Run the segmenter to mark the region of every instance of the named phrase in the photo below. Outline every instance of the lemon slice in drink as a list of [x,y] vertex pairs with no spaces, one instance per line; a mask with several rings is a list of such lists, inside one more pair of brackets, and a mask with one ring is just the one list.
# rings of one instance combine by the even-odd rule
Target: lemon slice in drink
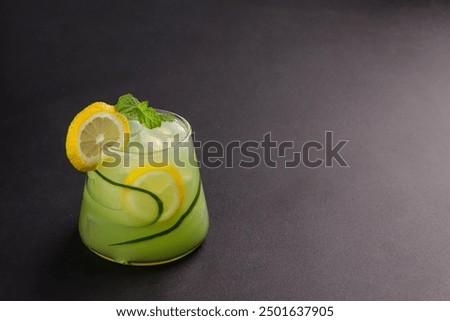
[[185,190],[181,175],[174,166],[169,164],[164,166],[157,166],[147,165],[143,167],[139,167],[131,171],[124,180],[124,184],[136,188],[134,189],[124,189],[122,193],[122,202],[129,222],[136,226],[142,226],[166,221],[174,215],[184,200]]
[[95,169],[101,161],[102,148],[105,143],[116,143],[123,144],[127,142],[129,135],[129,126],[128,121],[125,116],[116,111],[114,107],[102,102],[95,102],[84,109],[75,116],[69,127],[66,139],[66,153],[69,160],[76,169],[84,172]]

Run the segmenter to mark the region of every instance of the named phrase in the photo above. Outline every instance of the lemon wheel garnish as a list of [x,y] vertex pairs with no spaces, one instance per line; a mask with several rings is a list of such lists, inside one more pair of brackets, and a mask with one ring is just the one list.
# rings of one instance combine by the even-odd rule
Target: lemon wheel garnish
[[95,102],[84,109],[75,116],[69,127],[66,139],[66,153],[69,160],[76,169],[84,172],[95,169],[99,164],[101,160],[102,147],[108,143],[118,143],[121,145],[125,143],[129,135],[129,126],[127,118],[116,111],[114,107],[102,102]]
[[162,204],[162,212],[156,200],[147,193],[144,193],[138,190],[124,189],[121,195],[122,201],[129,225],[138,226],[142,226],[166,221],[175,214],[178,209],[183,202],[185,195],[185,189],[181,175],[175,167],[169,164],[164,166],[156,166],[148,165],[143,167],[139,167],[131,171],[124,180],[124,185],[132,186],[142,190],[148,191],[157,196]]

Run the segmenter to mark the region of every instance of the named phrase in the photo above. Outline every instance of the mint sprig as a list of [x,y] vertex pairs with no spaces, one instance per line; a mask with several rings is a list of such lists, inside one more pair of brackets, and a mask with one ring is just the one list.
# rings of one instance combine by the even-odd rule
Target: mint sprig
[[137,120],[143,125],[150,129],[160,127],[163,121],[172,121],[176,118],[171,113],[165,114],[157,112],[154,108],[148,105],[148,101],[139,102],[139,100],[129,93],[121,96],[118,100],[115,106],[116,110],[121,113],[130,120]]

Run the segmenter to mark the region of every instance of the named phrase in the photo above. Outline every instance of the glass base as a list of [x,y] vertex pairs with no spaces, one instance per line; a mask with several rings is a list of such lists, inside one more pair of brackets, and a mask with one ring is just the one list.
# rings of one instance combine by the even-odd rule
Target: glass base
[[202,245],[203,241],[201,243],[197,245],[191,250],[181,255],[167,260],[150,262],[145,262],[125,261],[121,261],[115,260],[115,259],[104,255],[96,251],[89,247],[88,246],[89,250],[97,255],[102,258],[112,262],[124,265],[139,266],[151,266],[160,265],[176,261],[192,253],[193,252]]

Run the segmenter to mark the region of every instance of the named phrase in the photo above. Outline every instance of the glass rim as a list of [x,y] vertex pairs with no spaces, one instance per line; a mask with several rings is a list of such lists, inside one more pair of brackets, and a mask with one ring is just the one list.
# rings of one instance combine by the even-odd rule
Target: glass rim
[[[157,111],[164,114],[170,114],[174,115],[177,119],[181,121],[182,125],[186,128],[186,134],[184,138],[180,140],[175,144],[173,142],[169,143],[169,146],[155,151],[146,151],[142,152],[140,151],[130,150],[126,151],[118,148],[113,147],[107,148],[113,151],[122,154],[128,154],[143,155],[154,154],[162,152],[176,148],[179,145],[186,142],[190,138],[192,134],[192,128],[189,122],[185,118],[178,114],[164,109],[154,108]],[[140,124],[141,127],[145,125]],[[132,121],[137,121],[136,119]]]

